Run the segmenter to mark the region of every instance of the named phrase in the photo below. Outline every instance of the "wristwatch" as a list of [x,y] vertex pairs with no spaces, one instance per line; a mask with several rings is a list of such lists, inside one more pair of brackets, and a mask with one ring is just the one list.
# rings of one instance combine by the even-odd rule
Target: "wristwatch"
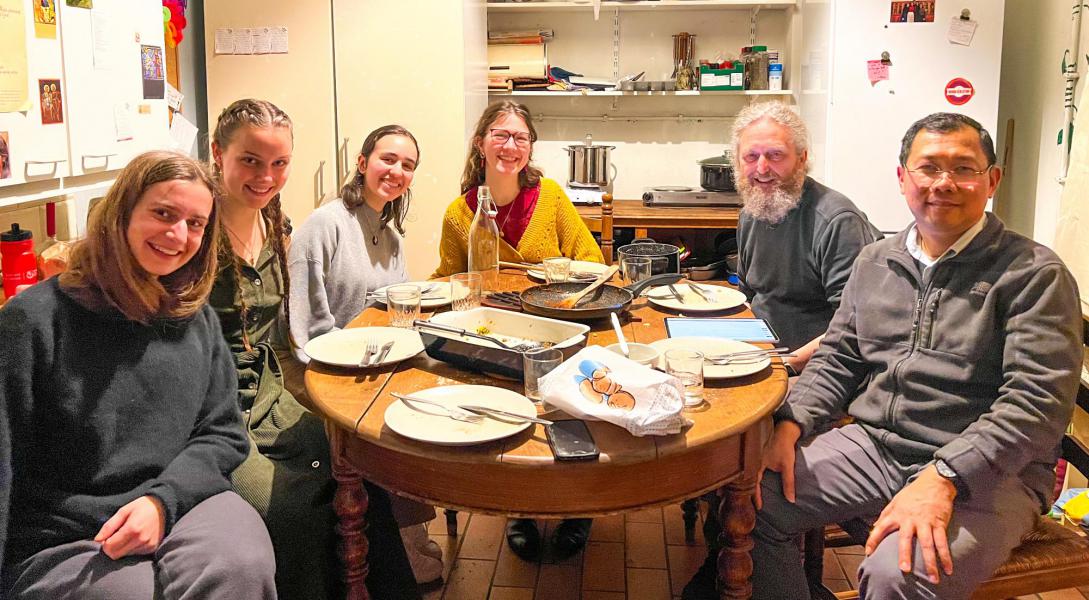
[[936,471],[940,476],[950,481],[956,489],[959,495],[965,494],[966,490],[963,484],[963,480],[959,476],[943,459],[938,459],[933,462]]

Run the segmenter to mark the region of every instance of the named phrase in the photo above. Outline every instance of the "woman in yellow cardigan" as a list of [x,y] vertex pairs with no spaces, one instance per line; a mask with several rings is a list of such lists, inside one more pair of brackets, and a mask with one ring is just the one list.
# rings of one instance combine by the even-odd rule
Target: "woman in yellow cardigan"
[[477,190],[480,185],[488,185],[498,210],[496,220],[500,230],[499,260],[538,263],[547,257],[564,256],[574,259],[604,263],[602,252],[561,187],[555,181],[542,177],[542,172],[531,164],[532,146],[537,136],[529,111],[524,105],[508,100],[490,105],[478,120],[461,181],[462,195],[449,205],[445,213],[440,248],[440,263],[434,275],[439,278],[467,270],[468,231],[477,206]]
[[[509,100],[489,105],[478,121],[463,173],[461,185],[462,195],[446,209],[440,247],[440,263],[433,277],[440,277],[466,271],[468,262],[468,231],[477,206],[477,190],[480,185],[488,185],[498,210],[496,221],[500,229],[499,260],[538,263],[545,258],[556,256],[603,263],[604,259],[601,250],[562,189],[555,181],[542,177],[542,172],[531,164],[533,142],[538,138],[530,113],[524,105]],[[537,560],[541,555],[542,541],[536,522],[530,519],[511,519],[507,526],[507,542],[514,553],[525,560]],[[591,525],[591,519],[567,519],[557,526],[553,538],[553,555],[560,560],[573,555],[584,547]]]

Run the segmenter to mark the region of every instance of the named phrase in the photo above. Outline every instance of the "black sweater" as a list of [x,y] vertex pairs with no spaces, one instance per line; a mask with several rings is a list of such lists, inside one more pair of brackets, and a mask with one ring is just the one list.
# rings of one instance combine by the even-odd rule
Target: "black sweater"
[[191,319],[145,326],[126,319],[117,311],[92,312],[63,292],[55,277],[21,293],[0,309],[0,403],[8,413],[0,429],[10,429],[11,461],[0,466],[0,484],[4,467],[11,467],[10,508],[6,489],[0,491],[0,523],[8,512],[6,563],[17,561],[46,548],[94,536],[106,520],[125,504],[146,494],[160,499],[166,511],[166,532],[190,509],[209,496],[231,489],[228,475],[244,458],[249,446],[237,406],[235,369],[213,310],[206,306]]

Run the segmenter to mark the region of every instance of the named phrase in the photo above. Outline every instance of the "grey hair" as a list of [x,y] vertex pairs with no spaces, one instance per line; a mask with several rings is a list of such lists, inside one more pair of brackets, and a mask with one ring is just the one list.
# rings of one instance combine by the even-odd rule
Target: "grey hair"
[[807,151],[809,147],[808,129],[799,115],[788,105],[780,101],[771,101],[749,105],[741,110],[734,119],[731,135],[731,142],[736,160],[739,153],[739,139],[744,130],[761,119],[767,118],[784,127],[791,133],[796,152],[800,154]]

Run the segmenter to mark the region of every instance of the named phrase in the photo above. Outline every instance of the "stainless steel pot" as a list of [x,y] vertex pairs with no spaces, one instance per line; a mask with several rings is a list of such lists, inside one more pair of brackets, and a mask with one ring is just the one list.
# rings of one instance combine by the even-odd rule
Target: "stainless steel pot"
[[611,164],[610,153],[615,146],[593,145],[592,136],[588,134],[583,144],[572,145],[566,147],[569,157],[569,182],[581,185],[607,187],[615,176],[615,167]]
[[667,273],[681,273],[680,264],[681,260],[680,249],[676,246],[669,244],[657,243],[648,238],[639,238],[632,241],[634,243],[619,247],[617,251],[621,266],[624,258],[629,256],[638,257],[647,257],[651,259],[651,275],[657,275]]

